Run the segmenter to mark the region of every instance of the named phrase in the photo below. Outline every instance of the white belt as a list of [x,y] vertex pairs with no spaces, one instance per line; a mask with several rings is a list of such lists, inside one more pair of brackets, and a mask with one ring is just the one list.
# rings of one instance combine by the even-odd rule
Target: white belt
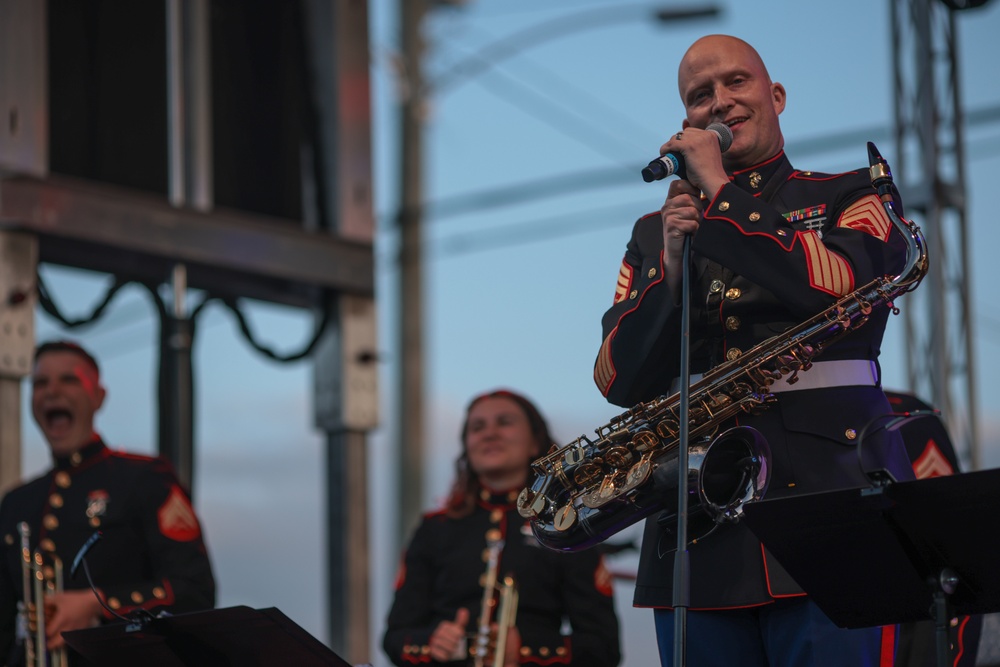
[[[864,359],[814,362],[808,371],[800,371],[797,375],[797,380],[793,385],[787,382],[788,376],[774,382],[768,390],[773,393],[845,386],[877,386],[878,381],[877,368],[873,361]],[[679,381],[675,378],[671,385],[670,394],[679,392]],[[702,378],[704,374],[691,374],[690,384],[694,384]]]

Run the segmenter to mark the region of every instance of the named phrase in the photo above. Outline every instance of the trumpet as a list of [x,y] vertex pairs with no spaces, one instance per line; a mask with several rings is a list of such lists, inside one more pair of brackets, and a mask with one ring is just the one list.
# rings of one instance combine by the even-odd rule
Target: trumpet
[[26,663],[27,667],[68,667],[68,655],[64,647],[51,652],[46,649],[45,595],[63,592],[63,567],[61,559],[53,552],[43,552],[40,548],[32,551],[30,547],[31,530],[27,522],[22,522],[17,525],[21,544],[22,585],[23,589],[22,601],[18,605],[20,617],[21,631],[24,640]]
[[475,667],[503,667],[508,634],[515,621],[518,601],[518,591],[513,577],[507,574],[498,585],[499,556],[505,543],[501,538],[488,539],[487,552],[487,567],[483,577],[483,594],[479,617],[477,623],[477,630],[470,653]]

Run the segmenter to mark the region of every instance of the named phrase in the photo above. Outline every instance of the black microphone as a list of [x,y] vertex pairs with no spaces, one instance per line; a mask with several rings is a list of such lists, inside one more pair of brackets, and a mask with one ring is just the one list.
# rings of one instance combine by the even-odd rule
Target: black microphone
[[[684,158],[681,153],[667,153],[651,161],[641,172],[643,179],[647,183],[662,179],[675,174],[682,179],[686,177],[686,172]],[[721,152],[726,152],[732,144],[733,134],[729,127],[722,123],[712,123],[704,129],[714,132],[718,136]]]

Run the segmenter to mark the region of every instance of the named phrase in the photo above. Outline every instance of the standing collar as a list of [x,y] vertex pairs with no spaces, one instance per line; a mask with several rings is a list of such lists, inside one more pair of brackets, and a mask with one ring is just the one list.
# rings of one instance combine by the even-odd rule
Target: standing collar
[[80,467],[82,465],[91,463],[107,455],[107,448],[102,439],[98,436],[97,438],[70,455],[58,457],[53,457],[53,467],[57,470],[67,470]]
[[792,169],[783,150],[776,155],[761,163],[734,171],[731,175],[732,182],[741,189],[755,195],[759,196],[775,177],[784,178]]

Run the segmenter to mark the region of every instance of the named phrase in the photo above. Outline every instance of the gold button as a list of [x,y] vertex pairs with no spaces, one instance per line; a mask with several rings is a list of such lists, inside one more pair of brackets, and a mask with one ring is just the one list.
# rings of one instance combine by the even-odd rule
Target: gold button
[[133,591],[131,594],[131,598],[133,602],[137,604],[141,604],[144,600],[143,595],[138,591]]
[[423,645],[420,650],[421,654],[425,655],[429,655],[430,651],[430,647],[427,645]]
[[112,597],[108,599],[108,604],[112,609],[116,610],[121,607],[121,602],[116,598]]
[[730,205],[728,201],[721,201],[718,207],[720,211],[727,211],[730,207]]
[[780,229],[776,231],[776,234],[783,237],[787,235],[787,233],[784,229]]
[[845,436],[848,440],[852,440],[856,439],[857,435],[857,433],[854,429],[850,429],[850,428],[845,431]]
[[13,534],[6,534],[4,537],[4,542],[9,546],[14,544],[14,538]]
[[154,597],[161,600],[166,598],[165,590],[161,587],[155,587],[151,590]]
[[752,212],[749,216],[749,220],[752,222],[756,222],[760,220],[760,216],[761,217],[759,212]]
[[728,316],[725,321],[725,327],[730,331],[736,331],[740,328],[741,322],[740,318],[737,316]]
[[530,647],[524,646],[523,645],[520,649],[520,653],[521,655],[526,657],[531,655],[531,651]]
[[70,461],[71,465],[75,467],[80,465],[83,459],[82,455],[78,452],[76,452],[71,456]]
[[565,656],[567,653],[567,649],[563,646],[561,646],[556,648],[556,654],[560,656]]
[[550,651],[548,647],[541,647],[537,650],[541,656],[546,657],[549,655]]
[[801,173],[805,176],[811,176],[813,172],[809,171],[805,171]]
[[734,347],[729,349],[726,354],[727,359],[731,361],[739,358],[742,354],[742,350]]
[[68,473],[64,471],[61,471],[56,474],[55,479],[55,484],[61,488],[69,488],[71,484],[71,479]]
[[502,510],[496,508],[491,511],[490,518],[491,523],[499,523],[503,517],[504,514]]
[[59,525],[59,521],[54,515],[50,514],[46,514],[43,519],[43,525],[49,530],[55,530]]
[[637,297],[637,290],[632,290],[630,293],[629,297],[632,301],[633,300]]
[[48,538],[43,538],[39,543],[39,547],[42,551],[51,552],[55,552],[55,545],[53,541]]
[[736,300],[740,298],[742,294],[741,289],[737,288],[730,288],[725,292],[725,297],[730,300]]
[[654,278],[657,272],[655,268],[650,268],[647,274],[649,278]]
[[49,503],[51,507],[57,509],[63,507],[64,502],[62,496],[57,493],[52,493],[49,498]]
[[90,517],[89,522],[90,526],[96,528],[100,526],[101,522],[100,518],[95,516],[96,517]]
[[709,290],[712,293],[718,293],[723,289],[724,285],[722,281],[718,280],[714,280],[710,283]]
[[487,541],[492,542],[497,541],[501,539],[502,535],[500,530],[496,528],[492,528],[486,532],[486,537]]

